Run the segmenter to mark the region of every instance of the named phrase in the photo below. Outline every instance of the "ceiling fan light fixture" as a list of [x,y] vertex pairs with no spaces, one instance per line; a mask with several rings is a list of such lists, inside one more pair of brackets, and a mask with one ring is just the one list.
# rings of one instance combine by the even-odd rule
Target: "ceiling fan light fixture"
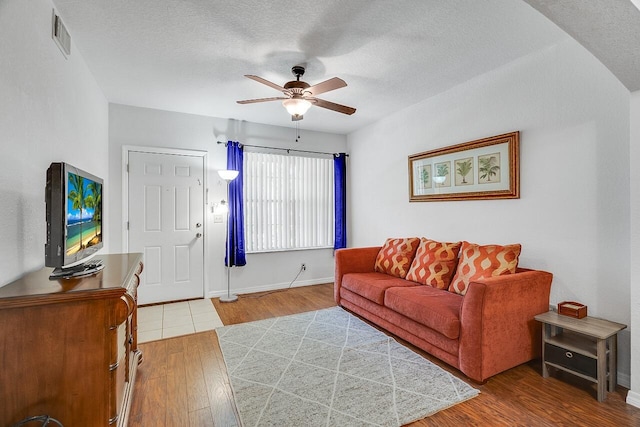
[[312,105],[347,115],[351,115],[355,113],[357,109],[318,98],[317,95],[348,86],[341,78],[334,77],[314,85],[310,85],[306,82],[299,79],[305,71],[303,66],[297,65],[292,68],[292,73],[296,76],[296,80],[287,82],[282,86],[278,85],[256,75],[245,75],[247,78],[270,87],[282,93],[283,96],[265,98],[249,99],[237,101],[238,104],[249,104],[273,101],[281,101],[286,110],[290,114],[293,121],[297,121],[302,120],[304,115]]
[[312,104],[311,102],[305,99],[299,98],[291,98],[283,101],[282,103],[285,108],[290,115],[295,116],[302,116],[308,111]]

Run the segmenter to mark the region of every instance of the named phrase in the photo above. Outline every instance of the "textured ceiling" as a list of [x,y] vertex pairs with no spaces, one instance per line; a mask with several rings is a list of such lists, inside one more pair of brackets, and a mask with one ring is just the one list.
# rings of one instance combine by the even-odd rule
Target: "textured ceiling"
[[510,0],[424,0],[402,1],[372,0],[273,0],[220,1],[213,0],[53,0],[71,35],[75,48],[79,50],[109,102],[291,127],[295,126],[279,102],[245,105],[238,105],[235,100],[279,96],[275,90],[242,76],[246,74],[255,74],[281,85],[293,78],[289,70],[296,64],[306,65],[307,71],[303,79],[311,84],[338,76],[347,82],[348,87],[322,94],[320,98],[358,108],[352,117],[313,106],[300,124],[300,128],[345,134],[518,58],[567,38],[566,34],[526,2]]
[[590,51],[631,91],[640,90],[640,12],[637,0],[633,3],[628,0],[524,0],[546,16]]

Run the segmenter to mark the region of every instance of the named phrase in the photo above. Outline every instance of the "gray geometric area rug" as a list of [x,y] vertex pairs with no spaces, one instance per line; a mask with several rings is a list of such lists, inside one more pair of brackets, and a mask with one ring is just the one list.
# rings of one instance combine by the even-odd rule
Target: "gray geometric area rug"
[[242,424],[246,427],[264,426],[400,426],[420,419],[476,396],[479,391],[339,307],[229,326],[216,329]]

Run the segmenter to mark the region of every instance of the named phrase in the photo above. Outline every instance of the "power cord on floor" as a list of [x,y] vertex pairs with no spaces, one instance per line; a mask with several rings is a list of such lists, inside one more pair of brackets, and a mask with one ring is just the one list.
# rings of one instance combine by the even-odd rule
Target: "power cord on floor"
[[41,427],[48,426],[51,421],[58,426],[63,427],[62,423],[56,419],[51,417],[47,415],[40,415],[38,416],[33,416],[22,420],[12,426],[13,427],[18,427],[23,426],[29,423],[36,422],[42,422]]
[[298,272],[291,282],[289,284],[287,288],[275,290],[267,292],[261,293],[259,295],[255,295],[243,296],[243,298],[261,298],[261,297],[275,293],[282,292],[289,290],[293,284],[297,279],[302,272],[306,270],[306,266],[303,264]]

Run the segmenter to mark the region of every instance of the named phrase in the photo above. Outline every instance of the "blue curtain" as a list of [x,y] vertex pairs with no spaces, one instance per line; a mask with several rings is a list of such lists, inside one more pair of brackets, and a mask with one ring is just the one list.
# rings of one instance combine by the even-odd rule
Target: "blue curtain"
[[339,153],[334,156],[334,188],[335,210],[335,226],[334,249],[345,248],[347,244],[346,213],[346,153]]
[[229,248],[230,254],[226,254],[225,259],[225,265],[236,266],[242,266],[246,265],[246,259],[244,237],[243,192],[243,148],[239,142],[228,141],[227,146],[227,169],[240,171],[237,178],[230,182],[229,193],[229,224],[228,229],[227,242],[231,241]]

